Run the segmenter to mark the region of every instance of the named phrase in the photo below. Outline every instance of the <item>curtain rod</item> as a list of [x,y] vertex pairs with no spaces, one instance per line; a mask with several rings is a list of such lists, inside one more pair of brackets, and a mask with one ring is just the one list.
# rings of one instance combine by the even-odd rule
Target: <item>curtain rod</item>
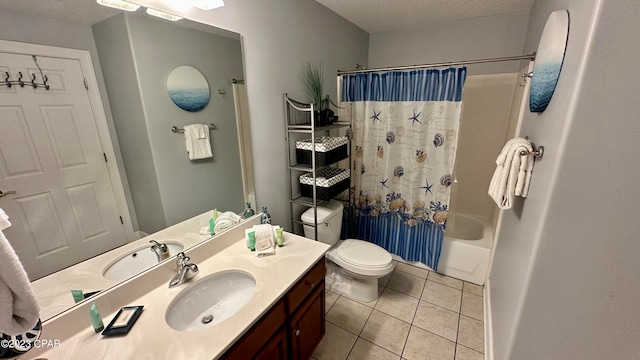
[[524,60],[535,60],[536,54],[534,51],[534,53],[527,55],[494,58],[447,62],[427,64],[380,68],[376,68],[360,70],[337,71],[338,76],[341,75],[359,73],[366,73],[370,72],[387,71],[428,68],[462,65],[485,63],[509,61]]

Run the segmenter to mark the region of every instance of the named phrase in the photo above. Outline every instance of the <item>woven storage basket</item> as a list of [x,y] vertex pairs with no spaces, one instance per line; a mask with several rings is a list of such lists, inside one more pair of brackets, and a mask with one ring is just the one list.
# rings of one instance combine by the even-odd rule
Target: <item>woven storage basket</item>
[[[326,168],[316,171],[316,195],[318,200],[328,200],[333,198],[349,188],[350,184],[350,172],[348,169]],[[300,176],[300,187],[302,196],[312,198],[313,196],[313,179],[312,174],[305,174]]]
[[[348,156],[348,139],[345,137],[317,137],[315,140],[316,166],[326,166],[347,158]],[[307,139],[300,141],[296,141],[296,158],[298,164],[307,165],[311,166],[312,158],[312,148],[311,139]]]

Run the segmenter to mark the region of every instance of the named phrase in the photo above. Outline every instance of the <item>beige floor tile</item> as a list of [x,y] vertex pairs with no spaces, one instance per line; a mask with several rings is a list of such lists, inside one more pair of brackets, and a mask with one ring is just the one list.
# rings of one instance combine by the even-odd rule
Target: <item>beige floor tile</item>
[[415,266],[400,262],[396,267],[396,271],[401,271],[416,276],[426,279],[428,275],[429,271],[429,270]]
[[484,356],[483,354],[473,350],[465,347],[458,344],[456,347],[456,353],[455,360],[484,360]]
[[388,351],[383,348],[376,345],[366,340],[359,338],[353,348],[349,355],[348,360],[399,360],[400,356]]
[[408,360],[454,360],[455,348],[455,343],[424,330],[412,325],[402,356]]
[[465,281],[463,285],[463,291],[465,292],[469,292],[471,293],[479,296],[483,296],[483,286],[482,286],[468,282]]
[[357,336],[328,322],[326,324],[326,332],[322,340],[313,353],[313,357],[319,360],[345,360],[350,352],[357,339]]
[[440,336],[455,342],[457,337],[458,328],[459,314],[444,308],[437,306],[425,301],[420,301],[416,313],[414,320],[412,324]]
[[400,319],[408,323],[412,323],[419,301],[419,299],[413,297],[396,291],[386,287],[378,300],[375,309]]
[[484,313],[483,298],[468,292],[463,292],[462,296],[461,309],[461,314],[471,317],[478,320],[483,321],[484,317],[483,318]]
[[460,312],[461,297],[462,291],[430,280],[427,280],[421,299],[456,312]]
[[386,286],[394,272],[391,272],[385,276],[378,279],[378,285],[383,287]]
[[464,289],[463,288],[463,281],[455,278],[433,272],[429,272],[428,280],[429,280],[460,290]]
[[402,353],[411,325],[405,322],[384,313],[374,310],[368,320],[361,334],[361,337],[387,350],[399,355]]
[[359,335],[365,323],[373,309],[343,296],[341,296],[335,303],[327,314],[326,319],[330,322],[354,334]]
[[466,316],[465,315],[461,315],[460,319],[458,337],[458,344],[462,345],[482,353],[484,353],[484,329],[483,322]]
[[393,272],[393,273],[387,285],[387,287],[417,298],[420,298],[423,289],[426,281],[426,279],[397,270]]
[[325,290],[325,313],[329,312],[331,308],[340,296],[340,295],[334,292],[329,290]]

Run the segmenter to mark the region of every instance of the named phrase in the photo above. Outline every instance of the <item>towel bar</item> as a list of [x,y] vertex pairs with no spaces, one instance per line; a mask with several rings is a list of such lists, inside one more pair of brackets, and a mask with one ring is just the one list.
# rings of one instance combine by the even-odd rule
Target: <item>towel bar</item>
[[[178,128],[177,126],[173,126],[171,129],[172,132],[175,133],[184,133],[184,129],[182,128]],[[214,130],[218,128],[217,127],[215,124],[211,123],[209,124],[208,125],[210,130]]]
[[543,146],[539,146],[536,150],[530,152],[528,151],[522,151],[521,150],[520,155],[523,155],[534,156],[536,161],[540,161],[542,159],[544,152],[544,148]]

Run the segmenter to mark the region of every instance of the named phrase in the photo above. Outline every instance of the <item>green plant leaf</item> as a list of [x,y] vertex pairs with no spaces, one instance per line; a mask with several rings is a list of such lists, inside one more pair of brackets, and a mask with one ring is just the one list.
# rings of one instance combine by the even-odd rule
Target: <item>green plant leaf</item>
[[301,80],[305,86],[308,94],[309,94],[318,110],[320,110],[323,98],[323,69],[321,63],[319,66],[315,66],[308,62],[303,65],[301,70],[300,75]]

